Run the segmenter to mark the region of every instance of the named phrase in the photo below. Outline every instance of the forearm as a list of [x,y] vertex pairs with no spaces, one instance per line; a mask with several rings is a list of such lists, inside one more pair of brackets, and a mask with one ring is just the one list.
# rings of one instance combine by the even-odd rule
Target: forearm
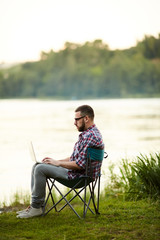
[[63,167],[64,168],[75,170],[77,169],[81,169],[82,168],[78,166],[75,161],[70,161],[70,157],[68,157],[68,158],[60,160],[57,160],[59,166]]
[[69,162],[70,158],[69,156],[68,158],[60,160],[57,161],[64,162]]
[[81,170],[82,168],[77,165],[75,161],[69,161],[70,159],[70,157],[69,157],[65,159],[59,160],[55,160],[51,158],[47,158],[49,157],[45,158],[41,161],[46,164],[50,164],[56,166],[61,166],[61,167],[73,170],[79,170],[77,169]]
[[59,161],[59,166],[61,166],[61,167],[73,170],[77,170],[80,169],[78,170],[83,169],[77,165],[75,161]]

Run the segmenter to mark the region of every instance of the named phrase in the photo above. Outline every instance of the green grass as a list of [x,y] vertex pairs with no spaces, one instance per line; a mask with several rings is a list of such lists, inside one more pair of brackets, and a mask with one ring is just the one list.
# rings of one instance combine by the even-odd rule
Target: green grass
[[120,197],[116,198],[110,197],[107,198],[101,197],[100,208],[101,215],[96,216],[88,212],[86,219],[79,219],[69,208],[65,208],[61,213],[55,213],[54,210],[44,217],[40,217],[29,219],[17,219],[15,211],[0,214],[0,240],[24,240],[28,239],[45,240],[49,240],[56,239],[54,240],[87,239],[123,239],[156,240],[160,239],[160,206],[158,202],[152,202],[148,200],[132,201],[125,201]]

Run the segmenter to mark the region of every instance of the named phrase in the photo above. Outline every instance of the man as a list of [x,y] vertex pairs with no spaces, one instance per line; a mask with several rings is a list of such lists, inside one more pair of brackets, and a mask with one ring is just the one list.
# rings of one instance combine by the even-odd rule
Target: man
[[28,207],[28,209],[17,212],[18,214],[17,218],[28,218],[42,215],[42,206],[44,205],[45,199],[46,178],[50,178],[57,179],[55,178],[69,179],[73,179],[84,175],[85,167],[87,156],[87,147],[99,147],[103,149],[104,145],[101,134],[97,128],[94,123],[94,111],[90,106],[86,105],[82,105],[75,110],[75,119],[74,124],[77,128],[79,132],[83,132],[79,136],[78,140],[75,144],[72,156],[62,160],[55,160],[52,158],[47,157],[42,160],[42,163],[34,165],[32,170],[31,181],[31,191],[32,193],[31,206]]

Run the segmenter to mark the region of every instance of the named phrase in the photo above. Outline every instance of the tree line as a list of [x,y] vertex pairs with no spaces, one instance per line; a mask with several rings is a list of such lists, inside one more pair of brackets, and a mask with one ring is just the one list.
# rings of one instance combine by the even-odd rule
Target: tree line
[[65,42],[64,49],[57,52],[51,50],[48,52],[41,52],[40,60],[35,62],[28,62],[6,69],[0,69],[0,98],[28,98],[47,97],[73,99],[92,98],[105,98],[138,97],[149,97],[160,96],[160,33],[158,38],[151,36],[145,36],[143,40],[139,42],[135,46],[128,49],[120,50],[110,50],[108,45],[101,40],[96,40],[92,42],[87,42],[83,44],[78,44],[69,42]]

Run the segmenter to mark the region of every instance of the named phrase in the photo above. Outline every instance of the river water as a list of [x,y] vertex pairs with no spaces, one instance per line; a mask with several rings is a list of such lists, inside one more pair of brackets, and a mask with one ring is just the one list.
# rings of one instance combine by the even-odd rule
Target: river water
[[28,147],[28,142],[31,141],[33,142],[37,158],[39,160],[46,156],[52,157],[56,159],[60,159],[65,158],[71,155],[75,141],[77,140],[79,134],[74,124],[74,111],[77,106],[84,104],[89,104],[95,109],[95,123],[102,133],[105,144],[105,149],[109,156],[104,162],[102,169],[103,174],[102,179],[102,187],[107,184],[108,166],[113,163],[118,167],[121,163],[122,158],[134,159],[139,153],[148,154],[160,151],[160,99],[113,99],[111,100],[97,100],[65,101],[43,100],[0,100],[0,203],[9,203],[13,195],[17,191],[30,192],[30,174],[33,163],[29,154]]

